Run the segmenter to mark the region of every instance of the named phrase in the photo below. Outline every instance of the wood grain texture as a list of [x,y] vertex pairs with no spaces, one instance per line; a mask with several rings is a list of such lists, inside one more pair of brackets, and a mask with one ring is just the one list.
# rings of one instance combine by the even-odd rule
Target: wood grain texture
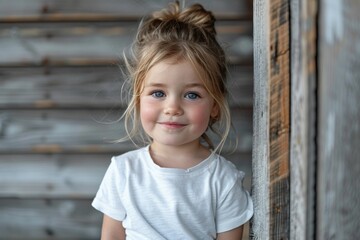
[[26,65],[35,66],[39,65],[43,66],[54,65],[92,65],[103,64],[107,65],[116,64],[121,56],[123,51],[129,46],[136,31],[136,24],[126,23],[44,23],[40,24],[4,24],[0,25],[0,47],[4,50],[0,57],[0,66],[17,66]]
[[[145,0],[130,1],[126,0],[76,0],[76,4],[74,1],[63,1],[49,0],[45,1],[41,0],[31,0],[33,1],[22,0],[12,1],[0,0],[0,21],[14,22],[15,21],[64,21],[77,19],[85,21],[118,20],[131,20],[136,19],[155,10],[161,9],[167,6],[168,0],[147,1]],[[229,19],[251,19],[251,1],[241,1],[225,0],[221,1],[211,0],[185,0],[186,5],[198,2],[202,4],[207,8],[213,10],[218,18]]]
[[[12,24],[0,24],[0,47],[2,50],[0,57],[0,67],[7,66],[59,66],[108,65],[116,64],[122,61],[123,53],[128,51],[136,32],[139,23],[135,21],[133,22],[98,22],[94,23],[90,22],[51,23],[47,22],[42,23]],[[224,46],[229,56],[230,62],[242,64],[251,64],[252,55],[251,22],[227,21],[219,21],[216,26],[219,38],[219,42]]]
[[317,10],[317,1],[311,0],[303,1],[293,0],[290,5],[291,9],[291,94],[291,131],[290,174],[291,178],[290,187],[290,239],[299,240],[314,239],[315,229],[315,197],[316,145],[316,89],[317,74],[316,69],[316,60]]
[[92,208],[90,199],[81,200],[63,199],[53,200],[55,199],[32,199],[0,198],[0,240],[17,239],[27,239],[31,240],[44,239],[100,239],[100,229],[102,217],[101,214]]
[[360,2],[355,0],[332,0],[330,1],[320,1],[319,44],[319,127],[318,131],[319,137],[318,153],[317,216],[317,239],[357,239],[360,235],[359,221],[360,217],[360,177],[360,166],[359,162],[360,150],[360,109],[359,105],[360,99],[360,49],[359,45],[360,39],[359,13],[360,9]]
[[[85,154],[2,154],[0,164],[0,198],[31,198],[40,199],[44,198],[55,199],[89,199],[94,197],[107,168],[109,165],[112,154],[92,154],[89,153]],[[120,150],[117,154],[121,154]]]
[[[99,239],[102,217],[100,213],[91,208],[90,204],[113,154],[114,156],[135,148],[131,143],[114,144],[110,141],[124,136],[123,122],[116,122],[122,113],[126,105],[120,94],[124,78],[119,67],[123,64],[122,53],[128,49],[133,38],[140,19],[146,13],[165,7],[169,1],[89,0],[64,1],[50,0],[20,0],[12,1],[0,0],[0,47],[2,51],[0,55],[0,239]],[[231,137],[239,137],[239,145],[232,155],[224,148],[224,155],[240,169],[246,172],[245,187],[250,190],[251,176],[252,121],[252,90],[253,86],[251,1],[233,1],[199,0],[205,7],[213,11],[217,18],[216,28],[219,40],[227,52],[230,64],[228,85],[230,90],[230,100],[235,129],[231,131]],[[196,1],[185,1],[187,5]]]
[[290,27],[289,12],[290,8],[288,0],[273,0],[270,5],[270,15],[271,19],[270,26],[270,55],[269,102],[269,146],[270,196],[270,239],[289,239],[289,230],[290,220],[289,216],[290,208],[290,171],[289,162],[290,140]]
[[270,30],[269,26],[270,14],[269,16],[270,7],[268,1],[256,0],[254,2],[254,103],[253,107],[254,111],[253,118],[253,143],[252,154],[253,158],[252,165],[252,194],[254,205],[254,214],[251,223],[250,238],[257,240],[265,240],[270,239],[270,234],[269,223],[270,219],[269,198],[269,169],[268,165],[269,153],[269,87],[269,60],[270,55],[269,48],[269,34]]
[[[125,130],[122,121],[118,121],[123,111],[122,109],[113,109],[92,110],[75,109],[59,110],[54,109],[42,110],[8,110],[0,112],[0,153],[96,153],[104,153],[109,152],[124,151],[132,148],[131,142],[123,143],[113,143],[115,140],[125,136]],[[239,134],[238,151],[247,152],[251,151],[252,137],[252,126],[251,119],[252,111],[236,108],[232,109],[233,117],[233,122],[236,130],[233,134]]]
[[0,153],[38,153],[36,152],[60,153],[73,152],[84,153],[88,152],[97,153],[113,151],[115,149],[128,149],[132,144],[114,144],[110,143],[124,134],[124,129],[122,123],[116,121],[123,112],[117,109],[111,110],[96,110],[92,111],[84,110],[7,110],[1,112],[1,122]]
[[[90,199],[94,197],[108,166],[109,166],[111,157],[115,155],[120,155],[126,151],[118,151],[118,152],[103,154],[93,154],[89,153],[81,154],[30,154],[2,154],[0,160],[0,198],[41,199]],[[251,153],[235,152],[229,155],[227,154],[223,155],[235,164],[238,168],[246,173],[245,184],[246,189],[250,190],[251,170]]]
[[[123,69],[115,65],[107,66],[89,67],[52,67],[0,68],[0,109],[28,109],[39,108],[37,109],[71,108],[84,109],[120,107],[125,107],[126,94],[121,96],[124,83],[126,76]],[[228,84],[230,99],[230,103],[232,107],[237,107],[252,108],[252,99],[253,79],[252,67],[248,66],[230,65],[229,70]]]

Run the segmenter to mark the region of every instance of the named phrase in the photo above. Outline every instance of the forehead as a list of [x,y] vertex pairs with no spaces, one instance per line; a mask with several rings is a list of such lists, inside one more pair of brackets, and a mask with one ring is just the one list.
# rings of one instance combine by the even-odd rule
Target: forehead
[[203,83],[200,78],[200,76],[196,70],[190,62],[186,60],[182,60],[166,59],[168,60],[161,61],[152,66],[148,72],[145,77],[145,83],[154,82],[163,82],[170,81],[174,80],[182,82],[191,82],[200,84],[204,84]]

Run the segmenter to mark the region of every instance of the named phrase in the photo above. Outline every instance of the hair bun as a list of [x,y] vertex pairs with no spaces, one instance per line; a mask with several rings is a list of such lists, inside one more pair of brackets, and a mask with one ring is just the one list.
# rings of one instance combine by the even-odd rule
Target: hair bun
[[169,4],[169,8],[153,13],[153,18],[163,21],[176,21],[185,23],[196,27],[204,30],[207,32],[216,35],[215,24],[215,18],[212,12],[205,10],[202,5],[198,4],[194,4],[188,8],[182,9],[180,7],[179,0]]

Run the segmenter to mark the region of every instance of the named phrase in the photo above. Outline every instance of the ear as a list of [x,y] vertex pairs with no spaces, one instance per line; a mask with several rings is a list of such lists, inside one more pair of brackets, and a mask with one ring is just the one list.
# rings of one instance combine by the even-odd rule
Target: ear
[[217,119],[219,114],[219,107],[217,103],[214,103],[214,104],[211,111],[210,115],[212,119]]

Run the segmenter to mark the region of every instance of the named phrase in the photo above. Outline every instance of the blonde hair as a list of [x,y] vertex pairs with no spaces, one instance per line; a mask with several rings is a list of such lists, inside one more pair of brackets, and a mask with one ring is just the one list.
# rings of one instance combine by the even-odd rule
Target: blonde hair
[[127,137],[121,140],[129,139],[137,145],[139,141],[146,145],[152,141],[144,132],[141,128],[139,115],[140,107],[140,95],[143,89],[143,85],[147,72],[156,64],[167,59],[184,60],[189,61],[197,72],[200,78],[204,83],[206,89],[213,98],[219,109],[218,117],[210,119],[208,131],[209,129],[221,138],[216,147],[205,132],[202,136],[203,139],[214,151],[221,150],[229,133],[231,126],[231,120],[229,108],[227,100],[226,79],[226,71],[227,73],[225,53],[216,38],[215,24],[215,18],[211,12],[206,10],[199,4],[195,4],[185,9],[181,9],[178,1],[170,4],[168,8],[154,13],[150,16],[144,18],[140,24],[137,35],[132,47],[132,54],[131,58],[125,58],[125,62],[129,73],[130,87],[130,91],[131,96],[128,106],[123,115]]

